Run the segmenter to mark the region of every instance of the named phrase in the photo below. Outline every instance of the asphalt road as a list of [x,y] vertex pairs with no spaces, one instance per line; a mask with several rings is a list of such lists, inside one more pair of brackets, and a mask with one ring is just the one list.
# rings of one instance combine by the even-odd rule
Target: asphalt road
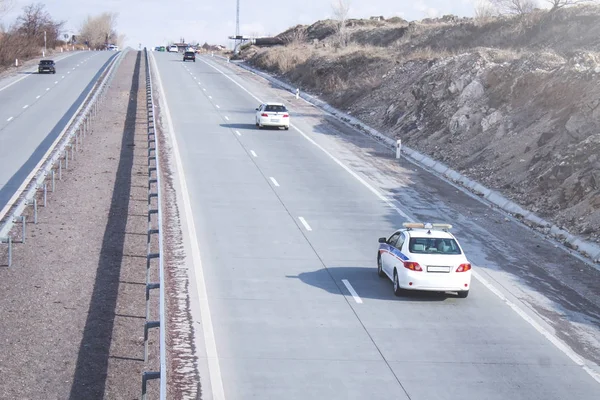
[[[182,212],[187,201],[196,234],[191,229],[187,249],[194,282],[189,294],[194,309],[204,398],[242,399],[410,399],[415,400],[456,399],[599,399],[600,383],[577,362],[596,369],[599,311],[594,295],[598,272],[463,192],[406,162],[400,167],[378,147],[309,106],[249,75],[205,56],[195,63],[183,63],[179,55],[154,52],[179,150],[187,191],[182,191]],[[452,223],[478,274],[467,299],[423,293],[399,299],[392,294],[392,283],[376,276],[377,237],[388,235],[408,219]],[[254,110],[260,100],[283,99],[291,106],[293,128],[288,131],[255,129]],[[572,271],[560,280],[551,272],[562,265]],[[537,310],[528,299],[534,298],[547,307]],[[394,201],[386,202],[377,193],[384,193]],[[252,95],[231,80],[243,85]]]
[[57,57],[56,74],[40,74],[30,71],[24,71],[15,76],[0,81],[0,210],[4,207],[25,179],[43,156],[71,118],[111,58],[117,54],[116,52],[93,52],[78,52],[72,55]]

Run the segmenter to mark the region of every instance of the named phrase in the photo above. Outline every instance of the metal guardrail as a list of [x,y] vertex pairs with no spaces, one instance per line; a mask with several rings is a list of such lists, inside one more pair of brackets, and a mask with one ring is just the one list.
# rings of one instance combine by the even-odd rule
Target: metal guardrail
[[34,169],[4,208],[0,213],[0,243],[8,244],[8,266],[12,267],[12,246],[14,242],[11,236],[11,232],[16,223],[20,222],[22,226],[21,237],[21,243],[26,243],[26,234],[27,216],[23,213],[28,206],[33,206],[33,223],[37,224],[39,194],[42,192],[42,201],[43,207],[47,207],[47,194],[49,182],[52,193],[55,191],[57,174],[58,180],[62,179],[63,168],[68,169],[70,160],[75,160],[75,154],[83,145],[85,137],[91,133],[91,125],[98,112],[100,106],[105,99],[106,91],[113,79],[115,70],[122,60],[124,52],[120,52],[105,69],[102,76],[96,82],[80,106],[66,126]]
[[[153,97],[152,81],[148,51],[144,48],[146,68],[146,100],[148,115],[148,215],[147,242],[146,285],[146,320],[144,328],[144,360],[148,362],[148,345],[149,329],[159,327],[159,370],[142,372],[142,400],[146,400],[148,380],[160,379],[160,400],[166,400],[166,329],[163,242],[162,215],[162,204],[160,159],[159,143],[155,127],[155,111]],[[159,311],[158,320],[150,320],[150,292],[154,289],[159,289]],[[152,260],[157,260],[159,283],[150,282],[150,273],[152,265]],[[158,251],[153,253],[152,239],[153,235],[158,235]]]

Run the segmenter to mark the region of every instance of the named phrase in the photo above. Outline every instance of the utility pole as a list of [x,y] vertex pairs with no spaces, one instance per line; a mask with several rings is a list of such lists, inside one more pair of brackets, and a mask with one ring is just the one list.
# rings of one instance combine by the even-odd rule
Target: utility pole
[[234,42],[234,55],[237,51],[238,38],[240,35],[240,0],[237,0],[236,13],[236,38]]

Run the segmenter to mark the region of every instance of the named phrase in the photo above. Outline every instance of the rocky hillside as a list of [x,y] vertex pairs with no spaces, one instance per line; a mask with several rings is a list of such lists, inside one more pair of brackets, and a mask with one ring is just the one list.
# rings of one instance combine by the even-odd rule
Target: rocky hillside
[[333,21],[321,21],[309,26],[297,26],[281,34],[289,44],[263,49],[248,46],[240,55],[255,66],[272,73],[348,112],[389,136],[402,139],[403,143],[437,159],[492,188],[575,234],[600,242],[600,8],[589,6],[564,9],[554,13],[538,11],[520,18],[495,18],[479,20],[449,16],[409,23],[400,19],[380,21],[352,20],[348,22],[348,45],[340,46]]

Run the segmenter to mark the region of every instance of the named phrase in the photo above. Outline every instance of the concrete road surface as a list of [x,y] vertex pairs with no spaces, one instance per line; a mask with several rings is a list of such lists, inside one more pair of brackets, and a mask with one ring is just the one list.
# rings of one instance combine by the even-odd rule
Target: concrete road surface
[[[189,295],[193,304],[204,399],[318,399],[507,400],[563,399],[596,400],[600,397],[600,383],[595,376],[600,309],[596,301],[599,272],[452,186],[407,162],[400,166],[373,143],[366,153],[360,135],[322,115],[318,110],[241,71],[209,57],[199,57],[196,63],[183,63],[179,54],[154,53],[169,110],[161,109],[168,125],[170,116],[186,185],[179,208],[189,230],[188,257],[194,282]],[[402,298],[394,297],[391,282],[376,275],[377,238],[388,235],[407,220],[453,223],[458,237],[476,267],[470,297],[460,300],[456,296],[419,293]],[[292,111],[291,130],[258,130],[253,123],[258,100],[285,100]],[[520,299],[540,298],[548,315]],[[567,265],[570,272],[563,280],[552,274]],[[575,270],[597,282],[573,275]],[[386,201],[378,194],[385,193],[392,201]]]
[[0,81],[0,210],[5,206],[22,183],[43,156],[74,114],[111,58],[116,56],[117,52],[100,52],[86,51],[56,58],[56,74],[39,74],[35,71],[24,71],[16,76]]

